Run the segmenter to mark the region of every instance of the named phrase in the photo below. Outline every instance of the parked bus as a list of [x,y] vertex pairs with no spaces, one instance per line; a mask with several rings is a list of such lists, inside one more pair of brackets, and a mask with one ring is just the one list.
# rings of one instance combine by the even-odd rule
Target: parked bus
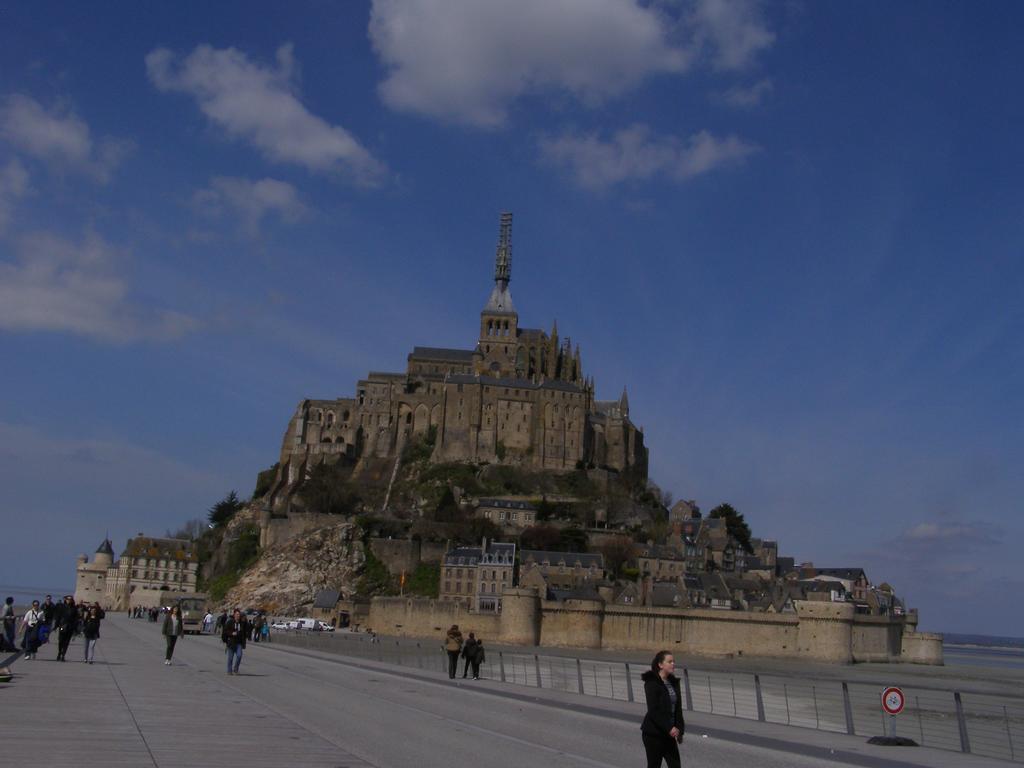
[[204,594],[190,594],[178,599],[178,604],[181,611],[184,632],[198,634],[202,633],[203,620],[207,612],[208,597]]

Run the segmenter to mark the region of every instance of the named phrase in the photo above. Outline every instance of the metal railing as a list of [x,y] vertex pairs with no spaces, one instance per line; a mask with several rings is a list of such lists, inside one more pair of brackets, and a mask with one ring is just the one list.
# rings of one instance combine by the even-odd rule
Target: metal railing
[[[680,677],[686,710],[868,737],[888,733],[887,717],[881,710],[881,687],[875,684],[769,674],[725,673],[682,668],[676,672]],[[905,710],[897,718],[897,735],[913,739],[920,745],[1024,763],[1024,698],[990,694],[904,686]],[[644,700],[641,676],[647,665],[487,649],[487,663],[481,666],[480,677],[500,682],[631,702]],[[344,632],[274,631],[271,642],[445,673],[449,660],[440,643],[390,638]],[[459,659],[459,674],[465,662]]]

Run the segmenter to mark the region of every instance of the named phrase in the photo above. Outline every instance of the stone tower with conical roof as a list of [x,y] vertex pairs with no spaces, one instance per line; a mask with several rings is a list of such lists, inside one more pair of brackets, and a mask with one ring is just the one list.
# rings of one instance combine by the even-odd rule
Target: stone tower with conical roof
[[109,538],[105,538],[97,548],[92,563],[88,562],[88,557],[84,553],[78,557],[76,569],[76,581],[74,597],[76,603],[87,602],[92,603],[97,602],[105,607],[109,607],[106,587],[109,570],[113,567],[114,551]]

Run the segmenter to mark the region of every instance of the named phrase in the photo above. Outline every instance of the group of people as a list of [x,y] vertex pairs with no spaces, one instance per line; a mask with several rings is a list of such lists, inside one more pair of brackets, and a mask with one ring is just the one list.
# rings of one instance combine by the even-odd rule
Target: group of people
[[[230,617],[225,610],[216,620],[216,629],[220,631],[222,641],[225,645],[227,660],[227,674],[238,675],[246,642],[254,636],[253,623],[249,622],[239,609],[235,609]],[[179,638],[184,635],[184,627],[180,607],[174,604],[167,613],[162,626],[162,633],[166,642],[165,665],[171,665],[174,650]],[[204,619],[203,624],[204,630],[213,624],[212,614],[208,613]]]
[[166,610],[159,607],[148,607],[138,606],[129,610],[129,616],[136,619],[141,618],[145,618],[152,622],[156,622],[160,616],[160,614]]
[[18,619],[15,610],[13,597],[7,596],[2,611],[3,637],[4,648],[11,651],[18,650],[17,637],[21,637],[20,647],[24,652],[25,661],[35,659],[41,646],[48,643],[52,633],[57,632],[57,660],[64,663],[72,639],[77,635],[82,635],[85,641],[83,662],[92,664],[94,660],[96,645],[100,635],[100,624],[106,613],[98,603],[91,604],[84,602],[77,604],[71,595],[66,595],[60,603],[54,603],[51,595],[46,595],[42,603],[38,600],[33,600],[29,609]]
[[[81,634],[85,641],[83,662],[93,664],[102,619],[106,615],[99,604],[76,603],[69,594],[59,603],[54,603],[50,594],[41,602],[35,599],[18,622],[13,597],[7,597],[2,610],[2,640],[8,649],[16,649],[15,641],[20,631],[26,660],[34,659],[40,646],[48,641],[51,632],[57,631],[57,661],[66,661],[66,655],[73,636]],[[678,744],[682,742],[685,729],[679,680],[675,675],[675,661],[672,652],[662,650],[654,657],[649,670],[642,675],[647,709],[641,728],[648,768],[660,768],[663,761],[671,768],[679,768],[680,762]],[[251,623],[239,609],[235,609],[229,618],[226,610],[216,619],[216,629],[220,631],[227,658],[227,674],[237,676],[247,640],[258,641],[268,623],[262,615]],[[463,678],[472,670],[473,680],[479,680],[480,665],[486,660],[483,642],[471,631],[465,640],[458,626],[453,624],[446,634],[444,648],[449,658],[448,671],[450,679],[456,679],[459,658],[464,659]],[[170,665],[178,639],[184,635],[184,625],[179,605],[172,605],[165,615],[161,630],[166,642],[165,664]],[[135,609],[129,614],[137,618],[146,614],[155,622],[157,616],[145,609]],[[208,613],[203,626],[208,630],[213,617]]]
[[[665,649],[657,653],[651,663],[651,668],[642,674],[647,711],[641,726],[642,739],[646,755],[648,768],[660,768],[663,761],[670,768],[679,768],[681,764],[678,744],[682,743],[685,729],[680,682],[675,675],[675,662],[673,654]],[[480,665],[485,661],[484,643],[471,632],[465,640],[458,626],[453,624],[446,633],[444,647],[448,657],[448,674],[450,679],[456,679],[459,657],[464,658],[463,678],[467,677],[471,667],[473,680],[479,680]]]
[[474,632],[468,633],[468,638],[464,639],[458,625],[453,624],[446,634],[444,649],[447,653],[449,658],[449,678],[454,679],[457,673],[459,657],[463,658],[464,664],[462,678],[466,678],[470,669],[474,680],[479,680],[480,665],[486,661],[486,655],[482,640],[476,637]]

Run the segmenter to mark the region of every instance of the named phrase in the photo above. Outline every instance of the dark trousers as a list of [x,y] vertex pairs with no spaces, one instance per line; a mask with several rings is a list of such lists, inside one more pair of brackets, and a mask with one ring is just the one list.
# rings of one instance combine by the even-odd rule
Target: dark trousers
[[480,662],[474,660],[472,664],[473,679],[479,678]]
[[447,651],[449,662],[449,667],[448,672],[451,679],[455,678],[457,670],[459,655],[459,651]]
[[645,733],[642,737],[647,759],[647,768],[660,768],[663,760],[669,768],[680,768],[681,765],[677,742],[672,737],[651,735]]
[[62,660],[65,656],[74,633],[73,629],[61,629],[58,634],[58,658]]
[[463,678],[466,678],[468,675],[468,673],[471,663],[470,659],[467,656],[464,661]]
[[22,645],[26,652],[26,653],[33,654],[37,652],[39,647],[38,625],[31,627],[27,627],[25,633]]
[[165,659],[169,661],[172,659],[173,654],[174,650],[178,637],[174,635],[166,635],[166,654]]

